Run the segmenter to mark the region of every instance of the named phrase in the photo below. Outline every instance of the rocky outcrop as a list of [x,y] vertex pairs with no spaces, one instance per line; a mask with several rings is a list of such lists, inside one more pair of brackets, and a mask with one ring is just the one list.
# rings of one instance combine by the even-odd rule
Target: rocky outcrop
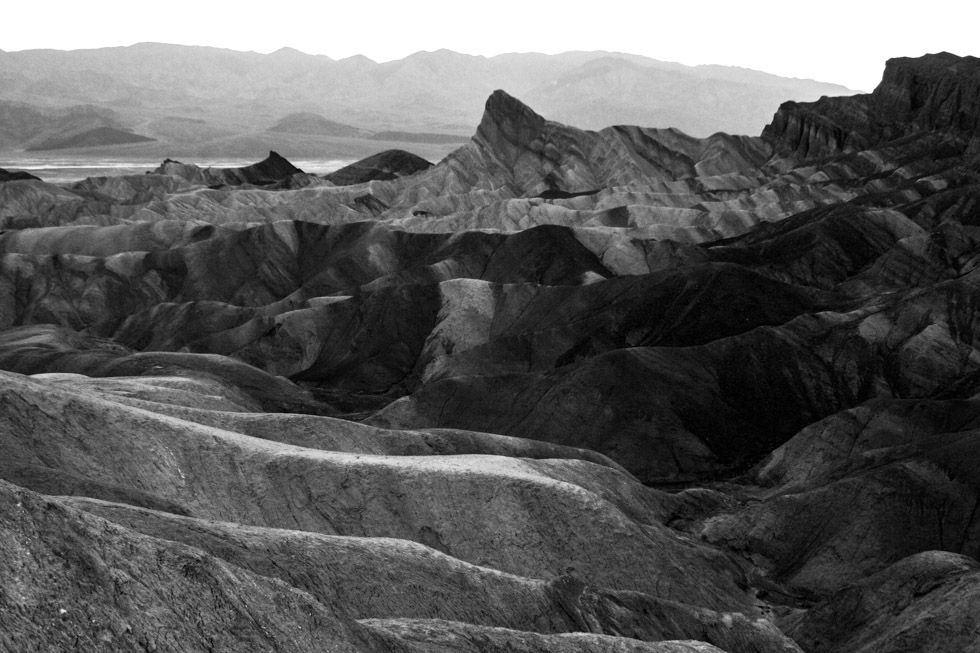
[[240,168],[201,168],[192,164],[185,164],[167,159],[153,174],[179,177],[193,184],[209,186],[239,186],[247,184],[261,186],[277,183],[303,172],[277,153],[272,151],[267,158],[255,164]]
[[955,136],[969,140],[976,134],[980,112],[980,60],[974,57],[959,57],[945,52],[914,59],[903,57],[887,61],[881,84],[871,94],[840,98],[823,98],[812,105],[789,102],[782,105],[762,135],[779,149],[803,157],[829,156],[842,151],[864,149],[882,142],[934,131],[948,131]]
[[975,134],[980,124],[980,59],[973,57],[961,57],[944,52],[919,58],[904,58],[890,59],[886,64],[882,80],[870,98],[877,120],[885,126],[885,136],[892,138],[907,134],[915,130],[951,130],[969,135]]

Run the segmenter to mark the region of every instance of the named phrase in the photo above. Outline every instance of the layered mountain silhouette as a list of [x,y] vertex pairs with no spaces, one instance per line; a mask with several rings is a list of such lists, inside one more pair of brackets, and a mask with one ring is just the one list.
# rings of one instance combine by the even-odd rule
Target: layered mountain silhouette
[[138,143],[154,141],[155,139],[139,135],[130,131],[107,127],[99,127],[64,138],[51,138],[27,148],[27,151],[39,151],[78,148],[85,148]]
[[[360,56],[337,61],[288,49],[267,55],[210,48],[143,43],[128,47],[93,50],[0,52],[0,152],[15,152],[33,146],[78,148],[72,139],[95,127],[125,128],[157,142],[121,146],[103,138],[101,153],[180,158],[258,157],[271,148],[293,157],[361,158],[398,143],[413,143],[417,154],[436,161],[465,141],[480,118],[481,104],[494,89],[503,88],[524,99],[546,116],[583,128],[598,129],[614,123],[678,128],[701,137],[717,132],[758,134],[769,121],[774,107],[788,99],[806,101],[853,92],[834,84],[785,78],[726,66],[685,66],[622,53],[571,52],[558,55],[514,54],[486,58],[447,51],[420,52],[398,61],[377,63]],[[96,111],[111,118],[111,124],[79,124],[67,134],[63,128],[82,113]]]
[[[978,327],[980,60],[944,54],[888,61],[881,84],[870,94],[782,104],[760,136],[689,136],[679,129],[619,126],[590,131],[549,120],[509,91],[491,92],[472,139],[435,164],[402,150],[389,150],[325,177],[305,173],[276,152],[248,168],[210,168],[168,160],[151,174],[87,180],[64,188],[35,178],[0,176],[0,421],[1,649],[464,651],[901,651],[970,650],[978,638],[980,531],[980,351]],[[585,73],[645,76],[638,63],[586,62]],[[289,128],[325,127],[319,119],[300,115]],[[301,54],[270,54],[285,65]]]

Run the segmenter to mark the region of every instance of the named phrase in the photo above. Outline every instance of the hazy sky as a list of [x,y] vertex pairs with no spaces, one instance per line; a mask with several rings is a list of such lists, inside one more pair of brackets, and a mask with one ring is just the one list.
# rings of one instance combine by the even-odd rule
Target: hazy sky
[[267,53],[285,46],[338,59],[361,53],[379,62],[401,58],[417,51],[445,48],[464,53],[489,56],[507,52],[541,52],[550,54],[572,50],[603,50],[625,52],[688,64],[715,63],[753,68],[785,76],[818,79],[870,92],[879,80],[886,58],[946,51],[961,55],[980,55],[974,20],[964,15],[964,0],[899,1],[825,0],[818,2],[713,0],[634,1],[600,0],[581,10],[583,3],[498,0],[482,3],[435,0],[378,0],[364,3],[296,0],[278,3],[232,3],[179,0],[161,2],[46,0],[40,3],[15,2],[4,8],[0,32],[0,49],[10,51],[39,48],[74,49],[129,45],[144,41],[210,46]]

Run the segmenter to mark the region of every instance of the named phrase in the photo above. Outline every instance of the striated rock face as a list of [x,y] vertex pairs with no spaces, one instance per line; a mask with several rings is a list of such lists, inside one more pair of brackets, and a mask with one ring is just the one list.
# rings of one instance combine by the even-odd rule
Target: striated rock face
[[855,96],[854,98],[824,97],[817,102],[804,104],[789,102],[782,104],[770,123],[763,132],[763,138],[770,141],[783,152],[805,158],[811,157],[816,158],[830,156],[843,151],[864,149],[873,144],[878,134],[871,117],[868,96]]
[[382,650],[386,639],[348,617],[337,615],[308,595],[287,585],[232,566],[197,549],[147,537],[0,480],[0,514],[3,518],[2,539],[6,553],[0,565],[6,591],[0,605],[5,621],[0,643],[6,650],[28,651],[85,647],[94,650],[205,650],[265,647],[270,642],[289,642],[300,650]]
[[980,112],[980,59],[973,57],[959,57],[945,52],[915,59],[907,58],[892,59],[887,62],[881,83],[871,95],[840,98],[825,97],[813,104],[784,103],[762,136],[784,151],[791,151],[802,157],[831,155],[841,151],[862,149],[880,142],[932,131],[947,131],[960,138],[970,139],[976,134]]
[[980,125],[980,59],[973,57],[960,57],[945,52],[916,59],[907,58],[891,59],[886,64],[882,81],[871,96],[872,105],[881,122],[894,126],[889,136],[907,133],[912,129],[931,130],[949,129],[968,134],[975,133]]
[[[927,651],[939,637],[957,649],[970,649],[980,540],[980,267],[980,180],[975,163],[975,59],[937,55],[891,62],[874,94],[782,106],[763,136],[692,138],[676,130],[620,126],[589,132],[549,121],[503,90],[491,95],[473,139],[435,166],[401,151],[384,152],[328,179],[305,175],[276,155],[247,169],[215,170],[168,161],[150,176],[88,179],[67,189],[30,179],[0,183],[0,480],[0,541],[13,553],[0,563],[4,647],[112,641],[113,650],[254,648],[363,650],[678,651]],[[93,608],[77,620],[55,604],[61,595]]]
[[975,558],[935,551],[930,551],[908,557],[881,571],[836,593],[804,614],[788,618],[785,627],[807,651],[889,651],[927,650],[941,641],[943,649],[970,650],[979,637],[974,616],[978,599],[977,589],[980,569]]
[[[706,139],[695,139],[675,130],[615,127],[596,132],[582,131],[547,121],[525,105],[503,91],[496,91],[487,101],[484,115],[469,150],[456,153],[453,157],[473,156],[479,158],[491,177],[503,180],[524,196],[557,191],[572,193],[596,190],[640,181],[669,180],[692,176],[731,173],[759,166],[769,154],[764,144],[755,139],[719,134]],[[732,141],[732,146],[719,148],[719,142]]]

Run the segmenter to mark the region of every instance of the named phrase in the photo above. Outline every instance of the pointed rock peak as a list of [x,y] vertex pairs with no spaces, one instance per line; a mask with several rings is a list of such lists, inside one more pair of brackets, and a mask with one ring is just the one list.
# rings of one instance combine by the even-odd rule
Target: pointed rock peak
[[497,121],[518,119],[524,121],[544,122],[545,119],[532,110],[529,106],[502,90],[495,90],[488,99],[485,106],[484,120],[490,118]]
[[262,163],[270,162],[279,163],[285,162],[287,164],[291,165],[288,160],[283,157],[274,151],[270,150],[269,155]]
[[543,129],[547,121],[525,104],[502,90],[496,90],[487,100],[484,114],[477,132],[477,137],[492,143],[501,137],[510,142],[527,142]]

